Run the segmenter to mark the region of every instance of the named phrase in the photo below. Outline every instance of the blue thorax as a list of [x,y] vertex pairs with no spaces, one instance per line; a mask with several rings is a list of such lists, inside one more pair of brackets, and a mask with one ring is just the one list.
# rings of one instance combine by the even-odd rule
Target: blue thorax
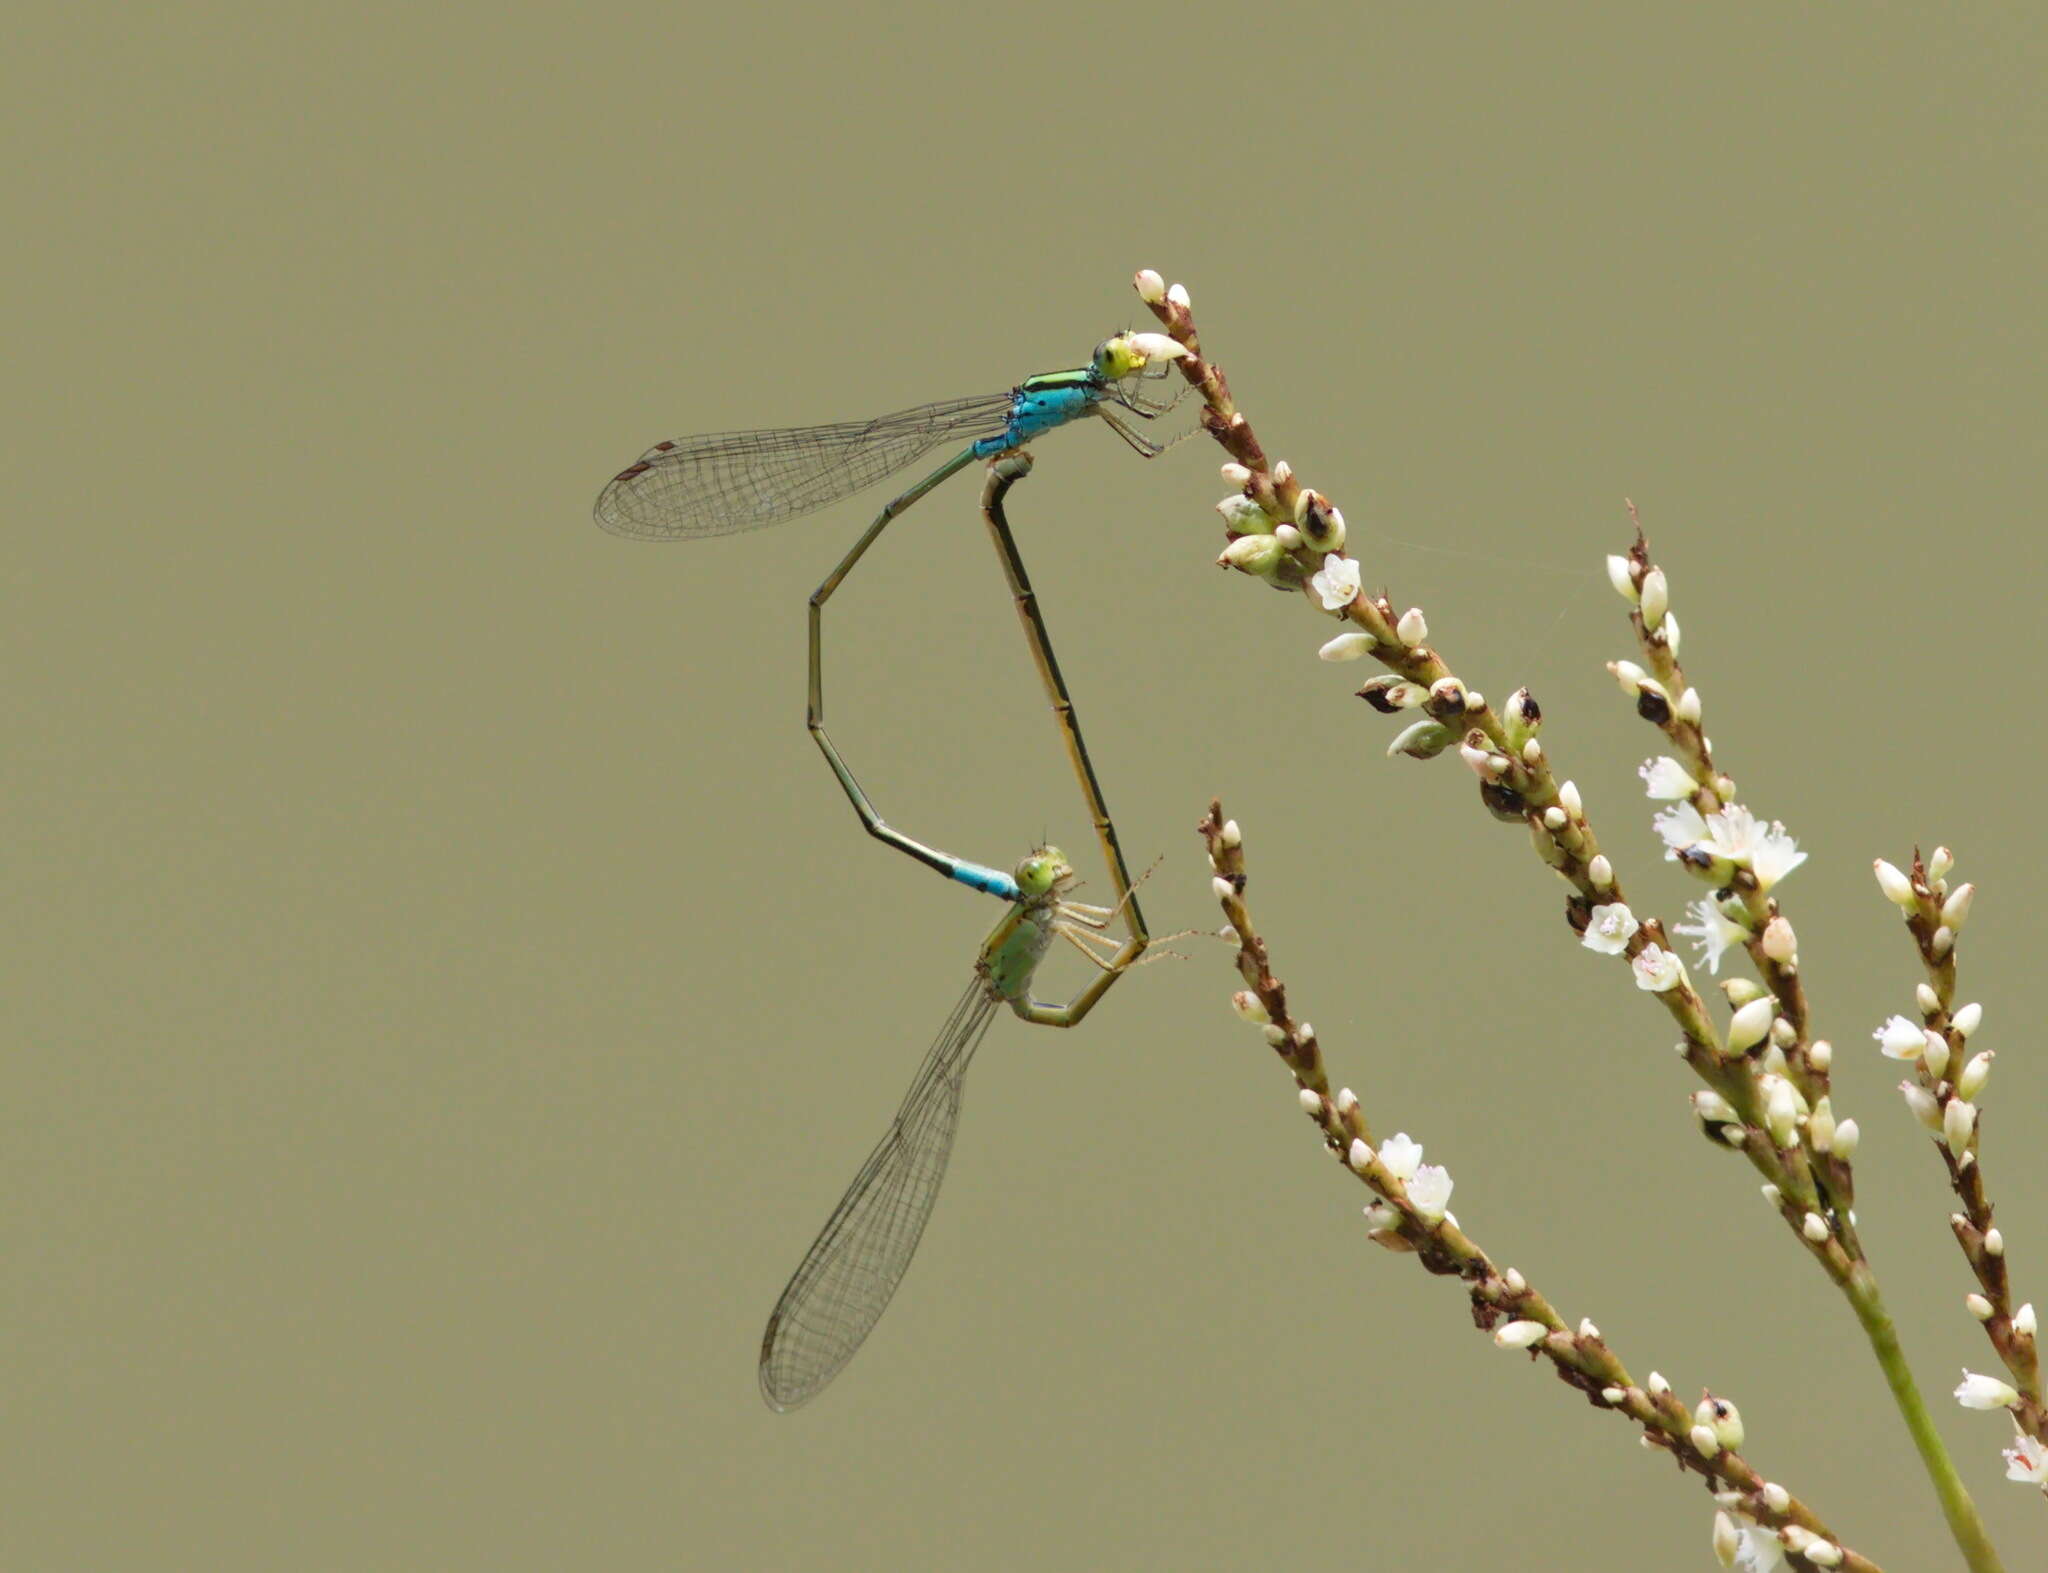
[[972,446],[977,457],[988,458],[1017,448],[1050,431],[1092,412],[1108,393],[1108,383],[1090,367],[1030,377],[1015,390],[1008,422],[1002,432],[977,440]]

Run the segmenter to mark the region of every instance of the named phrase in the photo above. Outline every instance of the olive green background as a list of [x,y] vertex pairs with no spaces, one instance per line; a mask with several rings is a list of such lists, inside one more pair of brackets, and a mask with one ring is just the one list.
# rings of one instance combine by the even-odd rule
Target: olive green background
[[[588,522],[597,486],[658,437],[843,417],[1005,386],[1138,319],[1133,268],[1186,281],[1208,343],[1269,445],[1346,506],[1358,557],[1489,695],[1530,683],[1638,907],[1675,916],[1694,892],[1657,854],[1633,769],[1656,743],[1599,669],[1627,640],[1598,564],[1643,507],[1724,764],[1813,856],[1783,890],[1862,1142],[1860,1216],[1927,1393],[2013,1569],[2041,1559],[2040,1505],[2000,1478],[2005,1422],[1949,1402],[1959,1367],[1985,1368],[1939,1173],[1868,1036],[1917,978],[1868,863],[1946,839],[1983,890],[1962,963],[1996,1050],[1984,1149],[2022,1296],[2048,1303],[2048,1072],[2022,1014],[2039,963],[2044,26],[2027,8],[1378,7],[897,7],[294,7],[47,8],[8,44],[6,496],[3,1564],[12,1569],[1708,1567],[1709,1501],[1616,1422],[1472,1329],[1459,1290],[1374,1249],[1268,1051],[1229,1012],[1221,946],[1138,972],[1072,1035],[998,1022],[977,1066],[953,1176],[905,1289],[862,1355],[811,1409],[777,1418],[755,1392],[755,1340],[777,1290],[881,1128],[997,910],[863,838],[801,728],[802,605],[875,499],[763,536],[663,548],[614,540]],[[1739,1402],[1753,1459],[1894,1571],[1955,1564],[1852,1321],[1760,1203],[1751,1171],[1694,1136],[1665,1017],[1559,922],[1560,890],[1451,760],[1397,763],[1306,606],[1214,569],[1217,451],[1194,441],[1149,466],[1088,427],[1048,440],[1012,508],[1134,862],[1158,929],[1215,922],[1193,823],[1217,791],[1247,828],[1255,909],[1339,1079],[1455,1173],[1459,1219],[1646,1374]],[[907,518],[834,608],[834,731],[892,820],[986,862],[1088,834],[962,479]]]

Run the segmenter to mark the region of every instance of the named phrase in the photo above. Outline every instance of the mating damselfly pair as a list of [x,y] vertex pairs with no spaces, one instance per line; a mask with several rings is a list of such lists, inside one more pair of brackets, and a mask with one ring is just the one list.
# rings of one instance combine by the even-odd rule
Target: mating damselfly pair
[[[1026,442],[1093,415],[1146,458],[1165,449],[1135,428],[1169,411],[1178,400],[1150,391],[1184,350],[1166,335],[1122,333],[1102,343],[1087,366],[1030,377],[1008,392],[929,404],[865,420],[814,427],[720,433],[658,443],[606,485],[593,510],[600,526],[643,541],[695,539],[764,527],[826,507],[901,471],[943,445],[964,439],[965,447],[888,503],[809,600],[808,727],[868,832],[955,881],[1011,903],[979,951],[967,989],[937,1034],[891,1124],[787,1285],[763,1333],[759,1372],[763,1395],[776,1410],[791,1410],[819,1392],[855,1353],[889,1302],[919,1242],[949,1160],[967,1066],[999,1006],[1041,1025],[1075,1026],[1146,950],[1150,938],[1052,646],[1005,515],[1005,495],[1031,467]],[[1011,874],[937,850],[888,825],[851,772],[824,728],[822,615],[825,604],[894,517],[975,460],[991,460],[982,509],[1097,835],[1117,898],[1106,907],[1069,900],[1074,868],[1055,846],[1036,848]],[[1031,992],[1034,975],[1056,939],[1066,939],[1099,970],[1070,1000],[1041,1002]],[[1119,945],[1105,931],[1120,918],[1127,936]]]

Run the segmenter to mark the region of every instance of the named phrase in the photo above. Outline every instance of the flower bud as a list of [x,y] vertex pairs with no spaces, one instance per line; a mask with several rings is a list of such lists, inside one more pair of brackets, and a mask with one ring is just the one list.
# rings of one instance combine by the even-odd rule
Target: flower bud
[[1572,819],[1577,820],[1583,818],[1583,806],[1579,791],[1573,781],[1567,780],[1558,788],[1558,802]]
[[2015,1332],[2029,1339],[2033,1339],[2037,1333],[2037,1323],[2033,1304],[2029,1302],[2022,1305],[2013,1315],[2012,1325]]
[[1972,1373],[1965,1369],[1963,1382],[1954,1391],[1954,1397],[1963,1407],[1980,1410],[2007,1408],[2017,1403],[2019,1395],[2013,1387],[1992,1376]]
[[1831,1068],[1832,1058],[1832,1044],[1827,1040],[1817,1040],[1808,1047],[1807,1058],[1809,1066],[1818,1074],[1826,1075]]
[[1174,283],[1167,289],[1166,298],[1168,302],[1185,310],[1191,307],[1190,296],[1185,286],[1179,283]]
[[1375,646],[1377,641],[1370,634],[1355,630],[1337,636],[1323,644],[1318,651],[1319,659],[1328,662],[1342,662],[1354,660],[1367,655]]
[[1713,1523],[1711,1546],[1716,1559],[1723,1568],[1733,1567],[1742,1542],[1741,1532],[1726,1511],[1717,1511]]
[[1792,925],[1782,916],[1776,916],[1767,921],[1761,936],[1761,945],[1767,957],[1782,966],[1795,963],[1797,953],[1797,941]]
[[1357,690],[1357,695],[1382,714],[1396,714],[1402,710],[1419,706],[1427,698],[1427,690],[1407,680],[1390,675],[1381,675],[1370,679]]
[[1975,1102],[1987,1082],[1996,1051],[1985,1050],[1975,1055],[1966,1063],[1956,1082],[1956,1092],[1961,1098]]
[[1817,1212],[1808,1211],[1803,1218],[1800,1231],[1805,1239],[1814,1244],[1824,1243],[1829,1237],[1830,1231],[1826,1220]]
[[1952,1016],[1952,1024],[1959,1035],[1966,1038],[1975,1033],[1981,1023],[1983,1012],[1981,1003],[1973,1002],[1960,1007]]
[[1944,1141],[1952,1154],[1959,1158],[1964,1154],[1975,1131],[1976,1106],[1964,1098],[1956,1097],[1950,1099],[1943,1111],[1941,1128]]
[[1721,1094],[1710,1089],[1703,1089],[1688,1095],[1696,1116],[1705,1123],[1722,1124],[1736,1121],[1738,1117],[1734,1108]]
[[1644,627],[1648,631],[1654,633],[1663,621],[1670,605],[1666,578],[1661,568],[1651,566],[1644,575],[1639,590],[1639,607]]
[[1700,1424],[1692,1427],[1689,1434],[1690,1440],[1694,1449],[1701,1458],[1710,1459],[1716,1457],[1721,1450],[1720,1444],[1711,1426]]
[[1941,922],[1952,931],[1959,931],[1967,921],[1974,899],[1975,887],[1971,882],[1959,886],[1946,898],[1941,909]]
[[1745,1438],[1745,1432],[1739,1412],[1732,1402],[1707,1394],[1695,1411],[1695,1420],[1711,1429],[1721,1447],[1730,1450],[1740,1449]]
[[1610,555],[1605,559],[1610,582],[1618,594],[1631,603],[1637,603],[1640,599],[1640,589],[1634,577],[1634,566],[1630,558],[1618,555]]
[[1929,1030],[1924,1033],[1924,1048],[1921,1060],[1929,1075],[1938,1081],[1946,1076],[1950,1064],[1951,1052],[1945,1035]]
[[1255,500],[1240,491],[1223,498],[1214,506],[1232,536],[1270,533],[1271,522],[1265,512]]
[[1924,981],[1916,985],[1915,994],[1916,1003],[1923,1017],[1932,1017],[1941,1009],[1939,997],[1931,986]]
[[1429,689],[1426,707],[1431,715],[1446,720],[1460,716],[1466,711],[1468,696],[1464,685],[1455,675],[1447,675],[1434,683]]
[[1934,1096],[1915,1082],[1903,1081],[1899,1084],[1899,1089],[1915,1119],[1932,1133],[1941,1134],[1943,1130],[1943,1118],[1941,1108]]
[[1829,1096],[1823,1096],[1816,1103],[1808,1119],[1807,1126],[1808,1143],[1815,1152],[1827,1153],[1832,1150],[1837,1130]]
[[1241,990],[1233,994],[1231,1002],[1234,1010],[1243,1019],[1254,1024],[1268,1024],[1271,1019],[1267,1008],[1254,992]]
[[1162,275],[1148,268],[1140,270],[1134,277],[1134,286],[1142,301],[1148,304],[1159,304],[1166,299],[1166,287]]
[[1388,747],[1389,758],[1398,755],[1424,760],[1436,757],[1456,740],[1457,734],[1452,730],[1433,720],[1424,719],[1413,723],[1399,734]]
[[1833,1154],[1838,1158],[1845,1161],[1851,1159],[1860,1141],[1860,1127],[1852,1117],[1838,1121],[1832,1143]]
[[1902,870],[1884,859],[1876,859],[1873,865],[1878,884],[1885,897],[1903,909],[1911,910],[1916,907],[1918,899],[1911,880]]
[[1732,1007],[1739,1010],[1766,996],[1764,988],[1754,980],[1746,977],[1733,977],[1720,981],[1719,986]]
[[1973,1292],[1966,1295],[1965,1300],[1966,1309],[1973,1318],[1981,1322],[1986,1322],[1992,1317],[1995,1308],[1990,1300],[1981,1294]]
[[1306,543],[1315,550],[1325,552],[1341,552],[1346,542],[1346,529],[1342,512],[1317,493],[1308,490],[1300,495],[1312,499],[1306,507],[1298,507],[1296,523]]
[[1729,1053],[1743,1053],[1763,1040],[1770,1027],[1777,1003],[1771,996],[1765,994],[1750,1001],[1737,1010],[1730,1021],[1727,1038],[1727,1045]]
[[1250,483],[1252,473],[1247,467],[1235,461],[1230,461],[1221,466],[1221,474],[1226,483],[1241,488]]
[[1217,559],[1218,564],[1259,578],[1271,578],[1287,555],[1277,538],[1269,534],[1245,534],[1231,541]]
[[1510,698],[1505,709],[1505,720],[1511,735],[1519,742],[1535,736],[1539,732],[1542,720],[1541,709],[1531,691],[1526,687],[1517,690]]
[[1543,1323],[1529,1320],[1516,1320],[1504,1324],[1494,1332],[1493,1339],[1496,1345],[1504,1349],[1526,1349],[1545,1338],[1549,1330]]
[[[1679,721],[1696,727],[1701,720],[1702,710],[1701,698],[1696,687],[1688,686],[1674,704],[1674,714]],[[1675,619],[1667,619],[1667,632],[1676,630]]]
[[1401,615],[1396,624],[1396,634],[1403,644],[1412,649],[1420,646],[1427,640],[1428,630],[1426,620],[1420,608],[1411,607]]

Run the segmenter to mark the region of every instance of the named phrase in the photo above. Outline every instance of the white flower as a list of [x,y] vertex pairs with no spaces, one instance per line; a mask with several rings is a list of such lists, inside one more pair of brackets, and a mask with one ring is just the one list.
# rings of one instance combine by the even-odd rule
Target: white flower
[[1674,859],[1680,850],[1705,838],[1707,834],[1706,820],[1692,803],[1682,801],[1674,803],[1654,816],[1653,826],[1667,847],[1666,860]]
[[1990,1410],[2010,1407],[2018,1401],[2019,1395],[2013,1387],[1992,1376],[1972,1373],[1964,1369],[1964,1380],[1954,1391],[1954,1397],[1963,1407],[1981,1410]]
[[2024,1433],[2015,1436],[2013,1447],[2003,1450],[2003,1456],[2007,1462],[2007,1478],[2014,1481],[2048,1487],[2048,1445]]
[[1325,558],[1321,568],[1310,581],[1326,610],[1341,611],[1350,606],[1359,594],[1361,583],[1360,568],[1356,561],[1332,552]]
[[1383,1200],[1377,1199],[1363,1208],[1363,1213],[1367,1221],[1369,1232],[1397,1232],[1402,1220],[1398,1210]]
[[1879,1043],[1883,1053],[1888,1057],[1901,1060],[1917,1059],[1925,1049],[1926,1032],[1920,1025],[1902,1016],[1894,1015],[1872,1034]]
[[1652,943],[1646,946],[1633,960],[1632,965],[1638,987],[1644,990],[1662,993],[1678,986],[1685,981],[1685,970],[1680,957]]
[[1659,756],[1644,762],[1637,772],[1645,784],[1647,796],[1654,800],[1667,801],[1688,798],[1699,785],[1679,761],[1669,756]]
[[1444,1216],[1454,1183],[1444,1166],[1421,1163],[1406,1183],[1408,1199],[1417,1212],[1430,1222],[1440,1221]]
[[1738,803],[1706,817],[1707,845],[1712,853],[1748,869],[1756,877],[1760,891],[1766,892],[1805,861],[1806,854],[1799,852],[1795,842],[1780,822],[1763,823]]
[[1745,1573],[1772,1573],[1785,1564],[1782,1543],[1774,1532],[1764,1526],[1749,1524],[1742,1528],[1739,1542],[1735,1551],[1735,1565]]
[[1404,1133],[1398,1133],[1380,1146],[1379,1155],[1382,1166],[1396,1178],[1405,1182],[1416,1173],[1421,1164],[1423,1148]]
[[1712,898],[1701,898],[1689,904],[1688,910],[1697,921],[1690,923],[1678,923],[1673,926],[1676,933],[1694,940],[1700,948],[1702,962],[1716,975],[1723,955],[1730,947],[1741,948],[1750,936],[1744,926],[1726,916]]
[[1581,942],[1587,948],[1606,955],[1617,955],[1623,952],[1628,942],[1639,929],[1640,925],[1626,904],[1616,903],[1594,907]]

